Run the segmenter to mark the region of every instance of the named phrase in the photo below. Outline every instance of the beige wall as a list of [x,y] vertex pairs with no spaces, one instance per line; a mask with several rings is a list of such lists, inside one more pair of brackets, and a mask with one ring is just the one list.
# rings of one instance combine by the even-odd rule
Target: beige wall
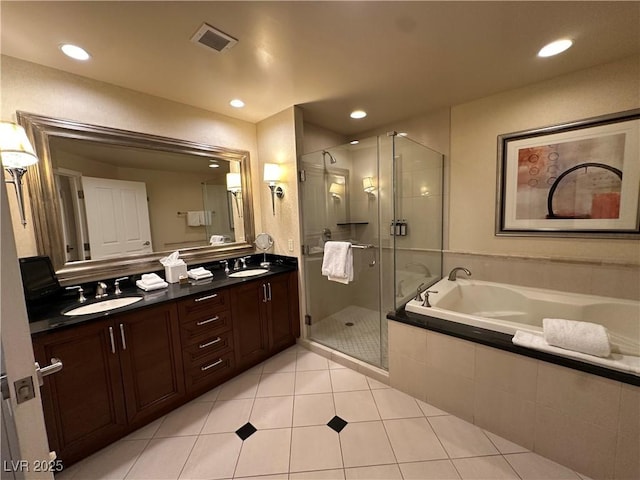
[[[182,139],[236,149],[249,150],[251,157],[253,179],[262,178],[262,170],[258,171],[256,125],[229,117],[71,74],[6,56],[1,56],[1,119],[15,121],[15,114],[17,110],[87,123]],[[8,191],[13,222],[19,256],[35,255],[36,251],[29,206],[27,212],[28,226],[23,229],[19,222],[14,200],[15,194],[11,185]],[[261,230],[260,216],[256,215],[255,220],[257,232]],[[259,192],[255,203],[259,202]]]
[[542,256],[592,261],[597,260],[639,265],[640,259],[638,240],[560,239],[554,238],[498,237],[494,235],[495,202],[496,196],[497,135],[562,123],[640,107],[640,61],[636,57],[574,73],[519,89],[502,93],[453,107],[451,111],[451,124],[449,248],[453,251],[508,255]]
[[[262,231],[270,234],[274,240],[274,246],[273,253],[282,255],[297,256],[301,255],[300,240],[296,151],[295,107],[291,107],[262,121],[257,124],[258,155],[260,159],[256,175],[253,180],[254,196],[261,207],[255,211],[256,218],[261,218]],[[275,216],[272,211],[270,190],[263,180],[264,163],[274,163],[280,165],[282,176],[280,185],[284,191],[284,199],[275,198]],[[289,241],[293,242],[293,248],[289,250]]]

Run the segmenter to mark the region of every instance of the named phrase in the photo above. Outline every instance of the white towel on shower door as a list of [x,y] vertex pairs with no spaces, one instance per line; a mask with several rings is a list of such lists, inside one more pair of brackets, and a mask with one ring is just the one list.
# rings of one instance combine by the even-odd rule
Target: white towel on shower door
[[606,328],[601,325],[593,323],[553,318],[543,318],[543,331],[545,341],[550,345],[595,356],[604,357],[609,357],[611,353],[611,349],[608,334]]
[[322,267],[322,275],[328,277],[328,280],[346,284],[353,281],[354,276],[352,248],[350,242],[329,241],[324,244],[324,253]]

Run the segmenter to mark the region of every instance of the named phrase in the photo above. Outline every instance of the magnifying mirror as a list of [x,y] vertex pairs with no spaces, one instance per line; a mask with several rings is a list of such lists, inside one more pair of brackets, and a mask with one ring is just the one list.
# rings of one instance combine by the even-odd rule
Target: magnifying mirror
[[266,253],[273,245],[273,238],[269,234],[265,233],[261,233],[256,236],[255,243],[256,247],[263,252],[263,262],[260,263],[260,267],[267,268],[271,265],[266,259]]

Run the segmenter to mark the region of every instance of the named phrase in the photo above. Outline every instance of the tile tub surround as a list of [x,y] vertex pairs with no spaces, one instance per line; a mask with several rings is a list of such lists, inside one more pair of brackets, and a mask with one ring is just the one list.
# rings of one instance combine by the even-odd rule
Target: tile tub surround
[[453,337],[391,320],[389,326],[389,377],[391,386],[429,404],[448,412],[534,452],[595,478],[640,479],[640,464],[638,457],[640,442],[640,388],[635,386]]
[[637,258],[635,264],[628,264],[593,260],[589,261],[580,259],[542,257],[515,255],[484,254],[468,252],[445,251],[443,257],[443,277],[453,268],[461,265],[471,270],[474,279],[509,284],[586,294],[640,301],[640,267]]
[[[369,377],[299,346],[290,348],[73,466],[56,476],[56,480],[141,479],[206,479],[261,478],[293,480],[312,479],[421,479],[477,479],[479,472],[484,479],[582,479],[578,473]],[[309,385],[314,385],[314,393],[304,393]]]

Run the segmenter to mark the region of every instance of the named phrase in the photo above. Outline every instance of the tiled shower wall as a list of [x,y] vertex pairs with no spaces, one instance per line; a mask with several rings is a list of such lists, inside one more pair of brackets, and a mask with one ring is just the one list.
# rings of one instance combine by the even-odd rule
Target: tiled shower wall
[[640,447],[640,388],[608,379],[396,322],[389,321],[389,380],[391,386],[510,440],[520,445],[596,479],[640,479],[640,463],[637,458]]
[[[477,254],[471,253],[446,251],[444,255],[443,277],[453,268],[461,265],[471,270],[474,279],[532,287],[636,300],[640,300],[640,265],[634,265],[556,258]],[[615,248],[615,242],[611,241],[611,248]]]

